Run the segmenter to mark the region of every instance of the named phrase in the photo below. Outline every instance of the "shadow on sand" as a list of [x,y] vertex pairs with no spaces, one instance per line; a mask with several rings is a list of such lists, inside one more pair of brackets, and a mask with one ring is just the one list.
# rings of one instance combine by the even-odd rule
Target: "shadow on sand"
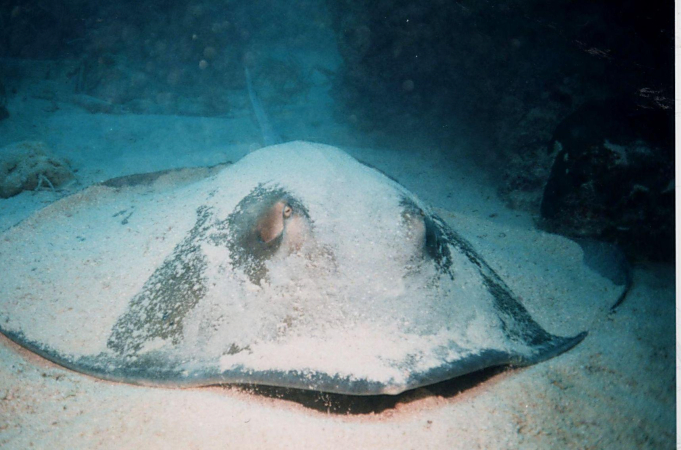
[[240,390],[259,396],[295,402],[307,408],[321,412],[342,415],[355,415],[378,414],[394,408],[399,404],[407,404],[420,399],[431,396],[450,398],[481,384],[498,374],[505,371],[508,367],[493,367],[476,372],[427,386],[407,391],[397,395],[381,395],[361,396],[337,394],[289,388],[242,384],[235,386]]

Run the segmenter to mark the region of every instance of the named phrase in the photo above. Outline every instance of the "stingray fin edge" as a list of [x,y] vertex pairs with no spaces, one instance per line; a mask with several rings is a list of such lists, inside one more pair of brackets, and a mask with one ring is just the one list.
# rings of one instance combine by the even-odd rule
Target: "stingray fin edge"
[[527,366],[542,362],[557,356],[571,349],[583,341],[588,334],[589,333],[585,331],[571,337],[552,336],[552,338],[544,343],[536,347],[536,350],[529,356],[522,356],[516,361],[511,362],[511,365],[516,366]]

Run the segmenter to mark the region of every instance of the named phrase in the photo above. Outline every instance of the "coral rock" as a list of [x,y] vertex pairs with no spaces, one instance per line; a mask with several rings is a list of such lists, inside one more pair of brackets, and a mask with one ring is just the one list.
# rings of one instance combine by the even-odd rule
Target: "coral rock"
[[0,198],[8,198],[16,195],[25,190],[34,190],[39,187],[54,188],[75,180],[75,177],[67,162],[53,154],[44,142],[34,141],[24,141],[0,148]]

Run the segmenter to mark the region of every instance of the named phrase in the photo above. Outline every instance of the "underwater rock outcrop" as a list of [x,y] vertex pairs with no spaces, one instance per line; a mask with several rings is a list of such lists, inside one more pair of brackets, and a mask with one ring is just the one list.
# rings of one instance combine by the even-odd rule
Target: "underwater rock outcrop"
[[572,236],[593,237],[619,243],[631,257],[669,260],[673,258],[674,250],[674,207],[673,116],[662,110],[644,109],[622,99],[598,103],[589,103],[565,119],[557,128],[553,140],[553,146],[558,152],[543,195],[541,210],[543,225],[551,231]]
[[42,141],[24,141],[0,148],[0,198],[8,198],[16,195],[26,190],[35,190],[39,188],[54,189],[76,179],[67,162],[54,154]]

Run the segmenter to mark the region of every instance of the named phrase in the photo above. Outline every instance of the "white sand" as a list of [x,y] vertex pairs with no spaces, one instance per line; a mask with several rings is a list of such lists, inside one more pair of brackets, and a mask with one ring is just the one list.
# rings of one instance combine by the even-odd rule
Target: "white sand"
[[[475,384],[470,377],[431,388],[419,389],[394,399],[353,401],[349,414],[342,398],[295,393],[285,398],[226,387],[179,390],[135,387],[96,380],[49,363],[0,337],[0,448],[405,448],[672,448],[675,442],[674,273],[670,266],[636,266],[633,289],[616,314],[582,318],[590,333],[586,340],[568,353],[532,367],[507,371]],[[9,106],[13,117],[0,123],[1,145],[27,138],[45,141],[58,154],[72,160],[83,185],[119,175],[174,167],[207,165],[237,159],[258,145],[258,133],[249,114],[228,119],[92,115],[64,102],[56,113],[43,113],[44,101],[27,96],[17,96]],[[424,147],[408,152],[345,146],[350,153],[393,176],[452,221],[459,217],[493,221],[490,230],[528,228],[533,224],[530,216],[506,209],[495,197],[493,185],[470,164]],[[62,195],[49,192],[27,193],[0,202],[0,230],[7,228]],[[347,139],[338,125],[329,125],[326,144],[361,144],[360,138]],[[516,241],[511,245],[527,257],[540,242]],[[499,231],[489,240],[481,227],[479,244],[504,242]],[[532,274],[525,259],[519,259],[518,270]],[[297,138],[313,138],[302,129]],[[538,285],[549,282],[548,278],[535,280]],[[373,413],[353,414],[373,409]]]

